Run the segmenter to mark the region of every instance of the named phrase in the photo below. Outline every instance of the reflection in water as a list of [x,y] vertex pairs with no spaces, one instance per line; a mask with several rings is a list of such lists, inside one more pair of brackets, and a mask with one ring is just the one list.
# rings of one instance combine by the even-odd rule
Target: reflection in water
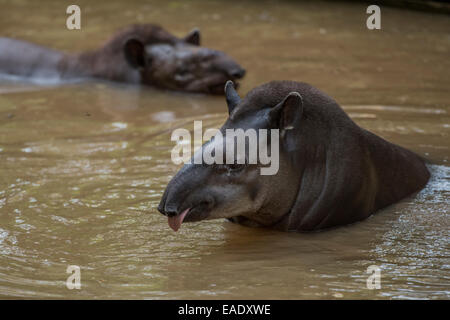
[[[41,87],[2,81],[0,88],[0,297],[80,298],[449,298],[450,289],[448,247],[450,178],[448,137],[450,128],[448,84],[449,21],[445,17],[387,9],[383,34],[368,33],[357,28],[360,18],[342,19],[366,11],[356,5],[312,4],[280,3],[270,11],[245,1],[233,8],[221,2],[152,2],[119,4],[100,1],[92,10],[92,18],[99,22],[100,12],[124,12],[124,19],[108,19],[85,28],[92,37],[79,38],[76,46],[66,38],[79,36],[62,30],[39,34],[32,33],[34,26],[46,26],[52,30],[52,8],[25,26],[11,28],[9,18],[0,19],[0,25],[7,34],[57,45],[62,48],[91,47],[117,26],[138,20],[171,22],[167,29],[183,32],[194,23],[209,27],[204,37],[209,46],[225,50],[246,63],[248,75],[240,94],[265,81],[287,78],[308,81],[335,96],[358,124],[429,159],[432,179],[424,190],[360,223],[320,233],[298,234],[246,228],[221,220],[187,224],[174,234],[156,208],[166,184],[179,168],[170,161],[170,133],[179,126],[192,129],[194,120],[202,120],[205,128],[219,127],[227,117],[224,98],[199,95],[189,95],[101,82],[66,84],[60,87]],[[67,265],[81,266],[82,290],[70,290],[65,287]],[[381,266],[381,290],[366,289],[367,268],[371,265]],[[20,8],[9,5],[11,16],[20,16]],[[190,20],[199,9],[204,13],[194,22]],[[418,25],[402,23],[413,16]],[[431,30],[424,35],[421,28],[424,24]],[[241,32],[223,33],[224,27]],[[331,56],[324,46],[336,48]],[[375,72],[366,69],[371,64],[376,65]],[[404,76],[404,70],[412,71],[410,76]]]

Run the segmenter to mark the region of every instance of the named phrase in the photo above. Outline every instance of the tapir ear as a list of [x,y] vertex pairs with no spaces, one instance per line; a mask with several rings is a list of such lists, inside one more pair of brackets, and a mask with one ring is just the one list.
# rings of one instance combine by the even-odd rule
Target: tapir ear
[[145,52],[145,47],[143,43],[139,40],[132,38],[126,41],[124,45],[124,54],[127,61],[132,67],[137,68],[141,68],[145,67],[146,63]]
[[241,100],[239,96],[234,87],[233,81],[229,80],[228,80],[225,85],[225,95],[228,107],[229,116],[230,115],[234,109],[241,101]]
[[301,95],[297,92],[290,92],[276,107],[272,108],[269,114],[272,123],[273,123],[281,130],[288,130],[293,129],[295,124],[296,120],[301,118],[303,111],[303,101]]
[[201,45],[200,44],[200,32],[198,28],[196,28],[189,32],[190,33],[186,36],[185,36],[183,40],[187,43],[197,46]]

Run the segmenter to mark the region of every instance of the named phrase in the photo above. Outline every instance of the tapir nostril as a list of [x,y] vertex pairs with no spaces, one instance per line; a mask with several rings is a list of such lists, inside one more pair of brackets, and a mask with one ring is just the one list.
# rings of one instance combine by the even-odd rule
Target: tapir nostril
[[164,210],[164,214],[169,217],[172,217],[177,215],[178,213],[178,209],[174,207],[170,206],[166,206]]
[[230,76],[231,76],[236,79],[238,79],[243,78],[246,72],[245,69],[239,68],[241,69],[236,69],[230,72]]
[[164,215],[169,217],[176,216],[178,212],[177,208],[173,206],[169,205],[170,206],[165,205],[165,202],[161,202],[158,206],[157,209],[160,213]]

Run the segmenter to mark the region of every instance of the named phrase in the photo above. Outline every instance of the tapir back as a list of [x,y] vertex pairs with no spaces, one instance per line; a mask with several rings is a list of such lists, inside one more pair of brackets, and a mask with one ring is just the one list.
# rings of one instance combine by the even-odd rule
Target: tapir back
[[25,41],[7,38],[0,38],[0,74],[7,75],[12,75],[22,77],[28,77],[36,79],[43,79],[52,80],[57,79],[61,76],[58,70],[58,65],[63,57],[63,53],[34,44]]
[[389,142],[372,133],[363,129],[367,140],[367,147],[372,164],[373,163],[376,173],[378,187],[377,194],[375,201],[376,209],[380,209],[396,202],[422,189],[429,180],[430,174],[423,159],[413,152],[402,147]]

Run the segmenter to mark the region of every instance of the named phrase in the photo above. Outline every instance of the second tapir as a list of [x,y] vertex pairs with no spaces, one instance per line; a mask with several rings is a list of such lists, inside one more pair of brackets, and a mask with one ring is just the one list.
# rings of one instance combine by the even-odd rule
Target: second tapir
[[178,38],[157,25],[149,24],[141,24],[127,27],[117,33],[108,41],[98,49],[77,54],[64,53],[21,40],[6,38],[0,38],[0,74],[14,76],[42,82],[55,82],[78,79],[97,78],[128,83],[149,85],[161,88],[180,91],[218,94],[223,94],[223,87],[227,80],[234,80],[242,78],[246,71],[230,57],[221,51],[200,47],[200,31],[195,29],[182,38]]
[[[227,83],[225,91],[230,115],[220,131],[225,137],[227,129],[279,129],[279,139],[267,143],[279,143],[279,171],[274,175],[260,175],[261,164],[236,163],[220,164],[187,164],[175,175],[166,188],[158,208],[161,213],[167,216],[170,227],[177,231],[183,222],[199,221],[204,219],[227,218],[242,225],[266,227],[286,231],[313,231],[348,224],[362,220],[379,210],[404,198],[423,188],[429,179],[430,174],[421,157],[406,149],[391,143],[355,124],[334,100],[319,90],[307,84],[288,81],[278,81],[265,84],[254,89],[241,101],[231,82]],[[215,143],[213,138],[194,154],[194,158],[205,149],[208,144]]]

